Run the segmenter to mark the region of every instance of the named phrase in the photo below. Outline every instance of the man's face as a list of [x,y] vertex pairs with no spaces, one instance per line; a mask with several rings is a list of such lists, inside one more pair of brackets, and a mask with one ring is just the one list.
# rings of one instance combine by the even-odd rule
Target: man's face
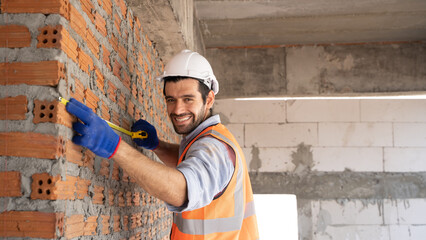
[[203,103],[202,96],[198,89],[199,84],[197,80],[189,78],[175,82],[167,82],[165,86],[165,97],[169,116],[173,124],[175,131],[179,134],[187,135],[197,127],[202,122],[208,117],[209,109],[213,105],[214,95],[212,91],[207,98],[206,104]]

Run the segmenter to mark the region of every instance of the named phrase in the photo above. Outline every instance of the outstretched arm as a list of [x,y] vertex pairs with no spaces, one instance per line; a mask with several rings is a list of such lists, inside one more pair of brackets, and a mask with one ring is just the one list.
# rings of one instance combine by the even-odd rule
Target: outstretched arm
[[[107,123],[99,117],[88,107],[72,98],[66,106],[67,111],[79,118],[82,122],[75,122],[72,127],[77,133],[72,139],[74,143],[86,147],[98,156],[106,158],[112,158],[144,189],[152,195],[174,206],[180,206],[184,204],[187,198],[186,181],[182,173],[176,169],[151,160],[125,142],[109,127]],[[170,156],[163,159],[171,158],[173,154],[177,157],[177,152],[175,155],[176,146],[165,144],[164,147],[158,147],[159,155]],[[153,149],[157,148],[159,145],[158,137],[155,141],[147,141]],[[156,134],[150,134],[156,138]]]

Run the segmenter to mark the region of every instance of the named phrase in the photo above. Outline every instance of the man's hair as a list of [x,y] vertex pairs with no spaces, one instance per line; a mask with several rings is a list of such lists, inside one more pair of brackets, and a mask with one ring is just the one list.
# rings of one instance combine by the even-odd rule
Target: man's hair
[[165,91],[165,87],[167,82],[177,82],[186,79],[190,78],[191,79],[197,80],[197,81],[199,84],[198,89],[201,94],[202,98],[204,104],[206,104],[206,100],[208,95],[211,90],[203,83],[199,80],[195,78],[186,77],[178,76],[169,76],[171,77],[166,77],[163,79],[164,83],[163,90],[163,95],[166,96]]

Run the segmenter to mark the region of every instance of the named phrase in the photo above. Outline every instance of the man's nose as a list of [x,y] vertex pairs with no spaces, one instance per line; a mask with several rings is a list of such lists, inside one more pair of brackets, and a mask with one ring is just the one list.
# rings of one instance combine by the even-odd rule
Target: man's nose
[[179,115],[183,113],[185,113],[184,105],[182,101],[178,100],[175,103],[175,105],[173,111],[174,114]]

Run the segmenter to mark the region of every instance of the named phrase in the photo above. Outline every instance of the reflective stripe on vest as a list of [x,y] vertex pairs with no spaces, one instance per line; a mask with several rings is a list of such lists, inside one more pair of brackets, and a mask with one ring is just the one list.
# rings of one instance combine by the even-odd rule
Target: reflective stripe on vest
[[221,232],[227,232],[241,229],[242,221],[246,216],[248,217],[254,214],[254,203],[252,202],[246,204],[247,207],[244,212],[244,199],[243,182],[242,159],[234,143],[217,131],[209,130],[196,137],[197,138],[207,135],[212,134],[217,136],[224,140],[226,144],[230,145],[233,149],[238,160],[236,182],[234,194],[234,213],[237,214],[229,218],[213,219],[184,219],[181,213],[174,214],[174,222],[182,233],[194,235],[200,235]]

